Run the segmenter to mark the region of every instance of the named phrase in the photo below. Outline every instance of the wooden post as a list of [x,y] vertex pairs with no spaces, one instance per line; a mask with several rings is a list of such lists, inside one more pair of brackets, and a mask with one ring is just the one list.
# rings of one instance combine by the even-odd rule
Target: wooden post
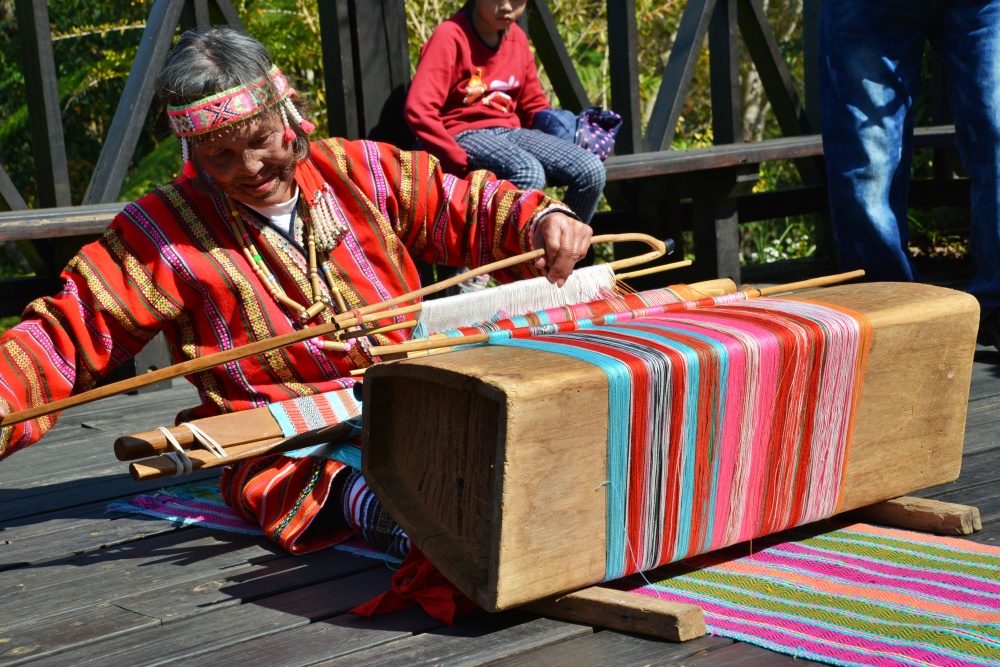
[[641,107],[639,95],[638,51],[635,0],[609,0],[606,4],[607,18],[611,97],[612,108],[621,115],[623,121],[615,143],[615,154],[620,155],[642,152],[644,148],[641,126]]
[[62,120],[48,11],[45,0],[16,0],[15,6],[19,29],[32,145],[39,207],[67,206],[71,204],[70,189]]
[[708,27],[709,22],[716,0],[688,0],[664,72],[644,138],[644,144],[648,150],[666,150],[670,148],[676,131],[676,127]]

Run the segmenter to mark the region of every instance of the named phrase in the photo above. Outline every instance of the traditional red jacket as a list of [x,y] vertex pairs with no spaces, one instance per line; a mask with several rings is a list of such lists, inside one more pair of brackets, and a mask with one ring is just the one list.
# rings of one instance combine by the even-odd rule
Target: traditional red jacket
[[495,127],[529,127],[535,112],[551,107],[539,83],[534,57],[525,34],[516,24],[511,25],[496,51],[487,46],[478,35],[464,9],[438,26],[424,47],[406,100],[405,117],[411,129],[426,149],[442,161],[446,171],[463,175],[468,169],[466,152],[452,138],[467,130]]
[[[202,192],[183,176],[124,208],[100,240],[85,246],[64,270],[65,288],[55,297],[36,300],[26,309],[23,321],[0,338],[0,399],[12,413],[86,391],[162,331],[176,363],[291,332],[302,327],[291,311],[271,297],[252,269],[226,221],[225,204],[218,195]],[[463,180],[443,173],[425,153],[402,152],[389,145],[333,139],[313,144],[310,157],[336,195],[340,220],[350,229],[340,245],[329,254],[335,280],[350,308],[383,301],[420,287],[414,258],[442,264],[476,266],[528,250],[530,224],[554,203],[539,192],[524,193],[482,171]],[[355,346],[348,353],[326,351],[314,339],[189,376],[199,390],[202,404],[178,417],[185,420],[262,406],[270,402],[351,386],[349,371],[372,363],[365,346]],[[307,304],[311,293],[306,261],[299,250],[272,228],[247,221],[251,239],[290,297]],[[39,439],[55,423],[55,415],[0,429],[0,458]],[[378,336],[377,345],[402,341],[407,334],[401,331]],[[506,278],[534,276],[535,268],[528,262]],[[333,315],[327,310],[314,321],[327,323]]]

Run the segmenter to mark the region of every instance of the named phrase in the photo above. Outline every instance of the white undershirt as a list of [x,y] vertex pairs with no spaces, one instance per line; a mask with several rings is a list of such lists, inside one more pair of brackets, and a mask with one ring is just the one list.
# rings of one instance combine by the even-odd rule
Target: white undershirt
[[292,224],[293,215],[297,201],[299,190],[297,183],[290,199],[286,202],[264,207],[260,207],[244,204],[248,207],[261,214],[264,218],[268,220],[270,225],[283,233],[288,237],[292,237],[293,231],[291,228]]

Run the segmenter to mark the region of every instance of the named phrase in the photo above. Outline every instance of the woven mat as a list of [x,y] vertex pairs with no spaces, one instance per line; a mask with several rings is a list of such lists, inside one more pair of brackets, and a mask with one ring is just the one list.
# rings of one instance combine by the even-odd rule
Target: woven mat
[[676,602],[692,603],[703,607],[708,632],[763,646],[771,650],[838,665],[1000,665],[1000,548],[954,539],[854,523],[792,541],[754,540],[752,554],[747,544],[692,559],[658,572],[636,588],[634,579],[614,583],[616,587]]
[[[217,482],[195,482],[162,489],[153,493],[137,495],[129,500],[114,501],[108,505],[107,511],[148,515],[170,521],[176,525],[191,525],[244,534],[265,536],[264,532],[259,525],[247,521],[238,515],[224,502]],[[399,559],[389,556],[375,549],[359,538],[334,545],[334,549],[394,564],[402,563]]]

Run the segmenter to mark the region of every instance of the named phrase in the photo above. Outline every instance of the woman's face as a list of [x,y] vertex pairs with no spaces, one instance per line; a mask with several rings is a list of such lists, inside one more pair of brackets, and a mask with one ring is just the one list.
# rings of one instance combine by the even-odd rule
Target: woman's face
[[294,190],[295,157],[292,143],[284,139],[284,126],[278,114],[266,114],[251,119],[232,129],[226,129],[210,134],[206,140],[192,142],[191,153],[194,163],[208,174],[225,194],[242,203],[260,207],[283,203],[290,199]]
[[506,31],[524,12],[528,0],[476,0],[475,7],[475,12],[481,24],[489,30],[495,32]]

